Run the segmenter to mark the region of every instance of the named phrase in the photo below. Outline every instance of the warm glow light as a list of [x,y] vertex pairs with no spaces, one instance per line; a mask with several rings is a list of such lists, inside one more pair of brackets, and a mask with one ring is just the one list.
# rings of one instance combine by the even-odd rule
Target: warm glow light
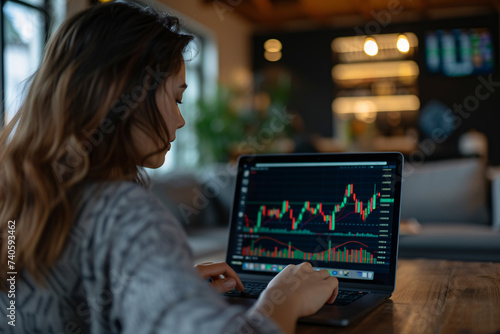
[[364,51],[367,55],[371,56],[375,56],[378,52],[378,46],[376,42],[373,38],[367,38],[364,44]]
[[332,109],[336,114],[349,113],[361,113],[378,112],[401,111],[415,111],[420,109],[420,101],[418,97],[414,95],[391,95],[389,96],[373,96],[351,97],[340,97],[335,99],[332,104]]
[[280,60],[282,56],[282,53],[280,52],[273,52],[265,51],[264,55],[265,59],[271,62],[274,62]]
[[274,53],[280,52],[282,49],[282,45],[280,41],[276,39],[268,39],[264,44],[264,48],[267,52]]
[[419,73],[419,69],[418,64],[414,61],[406,60],[408,61],[377,62],[376,66],[371,63],[364,63],[342,64],[335,65],[332,69],[332,77],[336,83],[337,82],[347,80],[357,80],[385,78],[410,77],[417,77]]
[[356,113],[365,114],[369,114],[373,113],[377,111],[377,107],[375,103],[373,101],[365,100],[358,100],[360,101],[355,101],[353,105],[354,111]]
[[377,117],[377,113],[373,112],[369,112],[365,113],[363,112],[359,112],[361,113],[355,113],[355,118],[359,120],[368,124],[370,124],[374,123]]
[[400,35],[398,38],[397,43],[397,47],[399,51],[403,53],[407,53],[410,49],[410,44],[406,36],[404,35]]

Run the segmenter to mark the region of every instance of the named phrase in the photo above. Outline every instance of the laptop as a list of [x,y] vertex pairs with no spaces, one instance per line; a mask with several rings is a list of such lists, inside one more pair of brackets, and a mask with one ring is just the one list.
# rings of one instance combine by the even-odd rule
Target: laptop
[[248,155],[239,157],[234,203],[232,209],[226,261],[237,273],[245,286],[245,292],[233,290],[224,294],[231,303],[251,306],[270,280],[289,264],[299,264],[308,260],[316,270],[325,269],[339,279],[339,295],[334,304],[325,304],[316,314],[300,318],[298,322],[342,326],[346,326],[359,319],[388,299],[394,291],[398,252],[401,186],[403,156],[399,153],[371,153]]

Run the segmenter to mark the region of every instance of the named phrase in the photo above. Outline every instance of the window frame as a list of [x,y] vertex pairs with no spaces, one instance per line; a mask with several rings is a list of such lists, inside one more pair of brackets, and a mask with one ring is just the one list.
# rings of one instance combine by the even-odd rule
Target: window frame
[[6,115],[5,108],[5,66],[6,68],[5,59],[5,54],[4,56],[6,38],[5,33],[5,21],[4,5],[9,2],[34,10],[38,11],[44,19],[43,30],[44,28],[43,37],[44,35],[43,45],[47,42],[52,22],[50,13],[51,11],[51,0],[44,0],[41,6],[34,5],[25,1],[17,0],[1,0],[0,17],[0,131],[5,125],[5,119]]

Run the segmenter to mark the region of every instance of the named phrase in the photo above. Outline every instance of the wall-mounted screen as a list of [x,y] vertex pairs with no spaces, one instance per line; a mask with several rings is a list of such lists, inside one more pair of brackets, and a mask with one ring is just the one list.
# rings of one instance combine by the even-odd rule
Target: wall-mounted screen
[[494,61],[494,51],[491,31],[486,28],[472,28],[468,29],[456,29],[427,31],[425,38],[426,67],[430,73],[440,74],[451,77],[455,77],[485,74],[493,72],[495,64]]

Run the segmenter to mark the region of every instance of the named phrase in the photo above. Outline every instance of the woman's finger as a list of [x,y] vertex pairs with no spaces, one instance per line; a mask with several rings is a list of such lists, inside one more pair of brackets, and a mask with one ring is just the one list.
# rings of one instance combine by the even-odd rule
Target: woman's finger
[[224,262],[219,263],[205,264],[201,264],[196,266],[202,277],[206,279],[209,278],[215,278],[215,280],[219,280],[220,275],[222,275],[226,278],[234,278],[236,282],[236,288],[240,291],[244,291],[244,287],[240,279],[237,274],[228,264]]
[[210,285],[214,287],[218,292],[223,293],[224,293],[233,289],[236,287],[236,281],[234,278],[230,277],[230,278],[215,280],[210,283]]
[[321,275],[322,278],[327,279],[331,277],[330,271],[329,273],[328,271],[323,269],[324,270],[320,270],[318,271],[319,275]]

